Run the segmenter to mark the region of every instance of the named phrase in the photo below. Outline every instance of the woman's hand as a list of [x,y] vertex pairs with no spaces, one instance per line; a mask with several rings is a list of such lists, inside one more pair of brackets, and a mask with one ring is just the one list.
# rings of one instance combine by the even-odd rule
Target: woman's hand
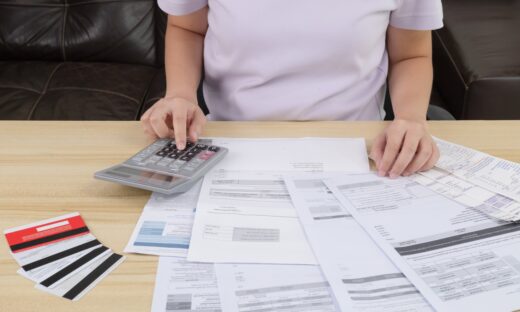
[[401,175],[407,176],[419,171],[424,171],[432,168],[436,163],[439,158],[439,151],[436,144],[428,132],[426,121],[418,121],[399,119],[395,119],[375,140],[370,154],[370,158],[375,161],[379,176],[388,176],[395,178]]
[[196,142],[203,129],[206,122],[206,117],[198,105],[185,99],[176,97],[162,99],[157,102],[144,113],[141,118],[141,122],[145,133],[152,138],[166,138],[168,137],[175,138],[177,146],[181,150],[185,148],[187,135],[191,141]]

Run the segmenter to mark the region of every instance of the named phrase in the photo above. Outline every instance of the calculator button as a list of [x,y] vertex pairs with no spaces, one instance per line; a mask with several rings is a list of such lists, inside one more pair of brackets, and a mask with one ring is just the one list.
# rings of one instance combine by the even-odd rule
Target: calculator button
[[161,150],[162,151],[157,152],[156,155],[159,156],[163,157],[167,155],[167,153]]
[[205,150],[209,147],[207,145],[203,144],[197,144],[196,147],[197,148],[201,150]]
[[163,159],[155,164],[158,166],[168,166],[173,160],[169,158],[163,158]]
[[209,151],[216,152],[218,152],[220,148],[216,146],[210,146],[209,149]]
[[198,168],[201,164],[202,164],[206,161],[196,158],[198,159],[194,159],[191,161],[185,166],[181,169],[188,171],[193,171]]
[[197,154],[195,153],[194,153],[191,151],[185,154],[187,155],[184,156],[191,158],[192,158]]
[[168,153],[172,152],[173,150],[173,149],[169,147],[166,147],[161,150],[162,151]]
[[195,154],[199,154],[197,153],[201,152],[201,149],[200,149],[196,147],[195,147],[191,149],[190,152]]
[[211,158],[215,153],[216,152],[209,151],[205,151],[201,153],[200,153],[198,157],[199,159],[203,160],[207,160]]
[[146,160],[145,161],[146,164],[153,164],[161,160],[162,158],[162,157],[154,155],[155,156],[152,156]]
[[191,157],[187,156],[182,156],[180,159],[180,160],[185,161],[190,161],[191,159]]
[[169,171],[174,172],[178,172],[183,165],[186,164],[186,161],[177,160],[170,164],[169,169]]

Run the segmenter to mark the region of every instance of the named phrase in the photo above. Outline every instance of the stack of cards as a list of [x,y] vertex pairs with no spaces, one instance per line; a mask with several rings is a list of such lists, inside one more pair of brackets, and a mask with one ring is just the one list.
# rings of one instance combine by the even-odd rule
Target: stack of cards
[[78,300],[114,269],[124,260],[123,256],[114,253],[108,248],[102,245],[91,233],[79,213],[74,213],[18,227],[7,229],[4,233],[13,256],[20,266],[18,273],[36,283],[35,287],[55,295],[71,300]]

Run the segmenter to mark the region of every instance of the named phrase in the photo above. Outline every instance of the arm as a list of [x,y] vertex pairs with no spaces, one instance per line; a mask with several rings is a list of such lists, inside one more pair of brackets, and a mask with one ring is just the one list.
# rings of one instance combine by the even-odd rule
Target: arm
[[175,137],[179,148],[183,149],[185,145],[187,132],[191,141],[196,141],[203,128],[206,120],[202,111],[198,106],[196,93],[201,77],[203,46],[205,34],[208,26],[207,17],[208,8],[206,7],[196,12],[185,16],[169,16],[165,39],[165,65],[167,85],[165,97],[157,102],[140,117],[145,132],[153,138]]
[[426,115],[430,96],[433,77],[431,35],[431,31],[417,31],[400,29],[390,26],[387,35],[387,46],[389,57],[389,89],[395,116],[395,120],[376,139],[372,148],[371,157],[376,163],[379,174],[394,177],[401,175],[408,175],[418,171],[427,170],[434,166],[439,157],[439,153],[435,143],[427,131]]

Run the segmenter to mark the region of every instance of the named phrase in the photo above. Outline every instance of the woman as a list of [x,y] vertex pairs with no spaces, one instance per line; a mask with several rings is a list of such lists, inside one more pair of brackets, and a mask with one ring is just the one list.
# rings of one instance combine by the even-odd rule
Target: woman
[[169,14],[165,58],[167,81],[166,95],[142,115],[142,122],[145,132],[153,137],[175,137],[178,146],[183,149],[187,138],[196,141],[207,120],[197,103],[196,90],[200,80],[203,61],[205,73],[203,88],[211,120],[381,120],[384,116],[383,105],[387,80],[396,118],[374,141],[370,156],[375,161],[379,175],[395,177],[431,168],[438,160],[439,152],[427,129],[426,113],[432,85],[431,30],[442,27],[442,8],[439,0],[159,0],[160,7]]

